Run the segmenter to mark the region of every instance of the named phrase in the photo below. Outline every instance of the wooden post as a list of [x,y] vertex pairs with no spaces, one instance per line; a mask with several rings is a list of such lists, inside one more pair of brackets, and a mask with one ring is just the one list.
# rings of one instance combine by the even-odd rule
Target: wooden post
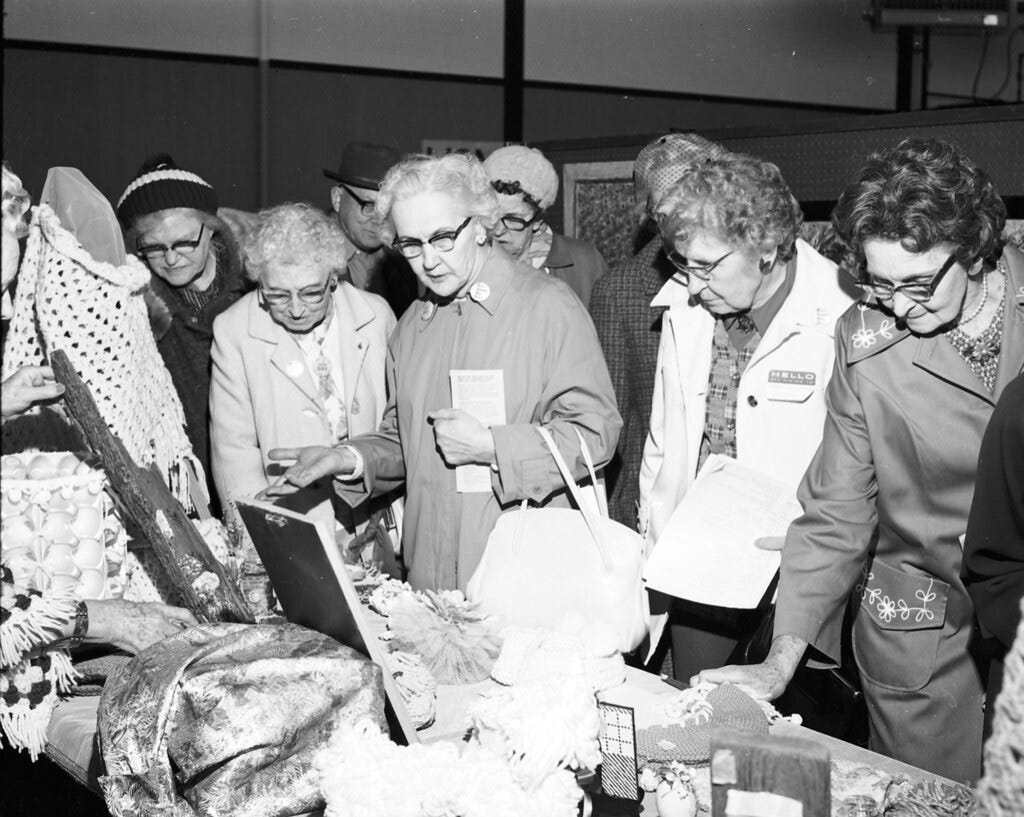
[[65,386],[64,400],[69,411],[79,425],[88,444],[99,457],[111,486],[128,514],[148,540],[161,565],[181,595],[184,603],[201,622],[228,621],[251,623],[253,618],[239,590],[216,559],[180,504],[173,496],[154,465],[144,469],[133,461],[121,441],[111,432],[99,411],[88,387],[77,373],[64,352],[56,349],[49,358],[57,380]]

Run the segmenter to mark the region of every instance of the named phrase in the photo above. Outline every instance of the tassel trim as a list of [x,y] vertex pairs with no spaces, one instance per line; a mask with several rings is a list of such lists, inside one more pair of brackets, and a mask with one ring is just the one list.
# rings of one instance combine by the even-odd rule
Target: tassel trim
[[55,591],[46,595],[33,595],[30,606],[26,609],[11,609],[9,618],[0,629],[0,666],[6,668],[19,663],[26,654],[53,641],[54,635],[62,633],[69,621],[74,618],[78,600],[70,588],[64,591]]

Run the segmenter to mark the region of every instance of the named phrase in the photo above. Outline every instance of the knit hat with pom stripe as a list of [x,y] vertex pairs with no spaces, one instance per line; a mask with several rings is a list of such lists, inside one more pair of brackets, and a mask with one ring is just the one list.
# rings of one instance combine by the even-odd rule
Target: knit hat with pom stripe
[[148,158],[119,199],[116,210],[118,218],[126,227],[130,227],[138,217],[163,210],[177,208],[188,208],[215,215],[218,205],[216,193],[211,185],[195,173],[177,168],[173,159],[167,153]]

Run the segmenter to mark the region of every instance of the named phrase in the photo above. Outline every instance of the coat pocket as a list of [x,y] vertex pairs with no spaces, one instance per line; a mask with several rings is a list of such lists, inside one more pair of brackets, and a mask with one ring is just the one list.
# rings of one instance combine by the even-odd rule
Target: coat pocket
[[897,691],[909,692],[921,689],[932,678],[939,640],[945,620],[949,584],[920,571],[907,572],[913,568],[897,569],[876,559],[870,566],[856,590],[860,593],[860,610],[853,627],[853,648],[861,674],[874,684]]

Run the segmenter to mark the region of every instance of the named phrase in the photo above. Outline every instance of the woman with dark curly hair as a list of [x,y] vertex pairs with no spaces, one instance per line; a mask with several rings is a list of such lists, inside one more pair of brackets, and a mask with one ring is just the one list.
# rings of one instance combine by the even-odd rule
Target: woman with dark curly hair
[[[654,209],[667,256],[677,270],[651,304],[665,307],[649,433],[640,472],[640,525],[649,546],[655,545],[709,455],[725,455],[796,488],[818,446],[825,415],[824,390],[834,363],[833,327],[853,299],[841,290],[836,266],[796,236],[802,219],[800,208],[775,165],[750,156],[729,155],[690,164]],[[672,602],[672,649],[675,677],[685,680],[704,667],[725,662],[739,642],[759,625],[759,613],[709,606],[679,599]],[[656,644],[665,617],[655,615],[651,646]],[[653,596],[653,612],[663,614],[667,599]]]
[[980,772],[985,667],[973,653],[978,640],[973,606],[961,580],[961,538],[966,530],[981,440],[998,397],[1024,365],[1024,254],[1000,242],[1006,210],[988,176],[954,145],[933,139],[910,139],[874,156],[840,198],[832,220],[848,252],[845,262],[865,297],[844,315],[837,326],[837,360],[826,397],[828,408],[823,440],[799,490],[804,513],[790,528],[784,546],[773,644],[764,664],[702,672],[701,680],[744,682],[769,699],[782,694],[809,645],[832,660],[840,659],[840,625],[851,593],[853,602],[853,647],[869,712],[872,749],[958,781],[973,782]]

